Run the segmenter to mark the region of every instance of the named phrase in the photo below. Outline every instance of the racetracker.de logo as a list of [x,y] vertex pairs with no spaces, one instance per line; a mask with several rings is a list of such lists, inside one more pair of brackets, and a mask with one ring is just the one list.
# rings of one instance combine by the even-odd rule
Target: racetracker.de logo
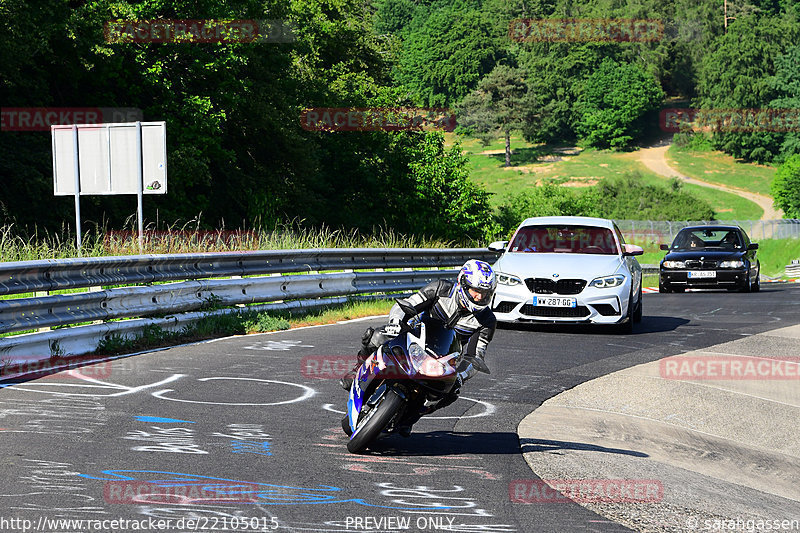
[[381,107],[372,108],[314,108],[306,109],[301,112],[300,121],[302,128],[309,131],[397,131],[420,130],[436,130],[453,131],[456,126],[456,119],[451,110],[439,108]]
[[339,379],[345,375],[355,364],[357,360],[357,356],[344,356],[325,355],[321,356],[306,356],[301,359],[301,373],[305,378],[314,379]]
[[661,20],[639,19],[602,19],[598,18],[584,19],[531,19],[526,18],[511,20],[509,27],[509,39],[518,42],[647,42],[661,40],[664,36],[664,25]]
[[37,356],[17,357],[3,367],[0,377],[12,380],[16,377],[28,379],[35,375],[38,379],[74,379],[74,376],[67,371],[74,370],[84,377],[98,379],[108,379],[112,373],[112,362],[107,360],[93,363],[91,358],[87,357],[75,356],[67,359],[51,358],[42,358]]
[[135,108],[59,107],[33,107],[7,108],[3,107],[0,111],[0,130],[4,132],[9,131],[25,132],[38,131],[50,131],[50,125],[120,123],[127,122],[140,121],[144,118],[141,109]]
[[158,19],[156,20],[127,20],[107,21],[104,25],[105,40],[109,43],[243,43],[266,42],[292,42],[296,40],[292,25],[286,21],[278,20],[210,20],[188,19]]
[[669,132],[698,131],[727,132],[800,132],[800,109],[795,108],[769,109],[750,108],[732,109],[702,109],[680,108],[666,108],[661,110],[659,117],[659,126],[662,131]]
[[659,360],[660,376],[665,379],[689,380],[800,380],[800,357],[770,358],[742,356],[674,356]]
[[256,484],[240,483],[221,480],[217,483],[187,484],[182,485],[168,484],[161,485],[155,482],[122,480],[105,482],[103,491],[105,502],[109,504],[209,504],[254,503],[260,501],[264,487]]
[[658,480],[646,479],[548,479],[546,480],[513,480],[509,486],[509,495],[512,503],[563,503],[567,502],[590,503],[652,503],[663,500],[664,491],[662,482]]
[[[347,374],[354,366],[357,360],[356,356],[321,355],[323,356],[306,356],[301,359],[301,374],[307,379],[339,379]],[[414,369],[406,370],[397,366],[388,366],[372,361],[373,366],[371,370],[380,372],[383,379],[414,379],[420,375],[424,375],[429,379],[453,379],[453,359],[442,362],[436,359],[428,357]]]

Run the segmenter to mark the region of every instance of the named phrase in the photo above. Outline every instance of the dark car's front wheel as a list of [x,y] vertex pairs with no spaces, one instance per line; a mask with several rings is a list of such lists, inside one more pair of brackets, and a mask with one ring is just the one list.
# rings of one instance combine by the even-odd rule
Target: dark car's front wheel
[[752,291],[752,286],[750,282],[750,276],[749,271],[745,274],[745,278],[743,284],[739,287],[739,291],[741,292],[748,293]]
[[759,265],[755,279],[754,283],[752,284],[751,289],[752,292],[756,292],[760,291],[760,265]]

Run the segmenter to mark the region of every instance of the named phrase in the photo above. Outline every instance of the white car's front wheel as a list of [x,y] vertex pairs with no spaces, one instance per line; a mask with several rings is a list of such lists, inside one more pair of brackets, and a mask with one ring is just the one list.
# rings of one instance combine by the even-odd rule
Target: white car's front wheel
[[617,332],[623,334],[628,334],[632,333],[633,329],[634,317],[634,306],[632,288],[631,289],[627,309],[626,315],[624,319],[616,325]]
[[637,303],[635,309],[633,313],[633,323],[640,323],[642,319],[643,313],[643,309],[642,292],[641,285],[638,292],[638,298]]

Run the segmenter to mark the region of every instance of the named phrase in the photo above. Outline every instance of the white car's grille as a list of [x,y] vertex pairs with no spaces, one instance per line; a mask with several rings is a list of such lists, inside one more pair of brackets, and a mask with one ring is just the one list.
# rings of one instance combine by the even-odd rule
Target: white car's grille
[[531,292],[535,294],[553,294],[570,295],[579,294],[585,287],[587,282],[582,279],[568,279],[554,280],[546,278],[527,278],[525,281],[526,285]]

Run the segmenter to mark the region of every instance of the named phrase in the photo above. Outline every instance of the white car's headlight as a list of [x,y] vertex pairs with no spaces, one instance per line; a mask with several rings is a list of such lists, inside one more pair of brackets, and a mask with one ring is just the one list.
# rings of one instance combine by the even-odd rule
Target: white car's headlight
[[670,268],[681,269],[686,268],[685,262],[683,261],[664,261],[662,265],[666,268]]
[[745,265],[744,261],[740,260],[733,260],[731,261],[724,261],[720,262],[719,267],[722,268],[743,268]]
[[589,283],[589,287],[602,288],[607,288],[616,287],[621,285],[625,282],[626,276],[619,274],[615,275],[607,276],[596,278]]
[[513,286],[522,284],[522,280],[518,277],[513,275],[500,272],[495,272],[497,280],[499,284]]

